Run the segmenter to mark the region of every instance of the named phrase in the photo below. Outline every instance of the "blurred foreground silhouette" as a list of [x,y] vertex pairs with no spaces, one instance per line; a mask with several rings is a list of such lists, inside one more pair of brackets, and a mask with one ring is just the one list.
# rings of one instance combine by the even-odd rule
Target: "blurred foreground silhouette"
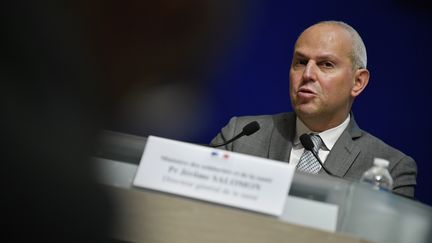
[[[229,22],[228,18],[221,18],[220,13],[233,15],[235,2],[225,3],[195,0],[131,1],[126,3],[117,1],[31,1],[19,0],[2,4],[1,37],[1,93],[1,161],[6,165],[2,170],[3,191],[2,206],[6,213],[2,218],[2,225],[7,233],[4,237],[12,241],[34,240],[48,242],[110,242],[109,232],[115,225],[115,206],[101,186],[95,183],[94,172],[89,161],[96,145],[98,131],[105,128],[116,128],[140,132],[142,136],[155,131],[166,131],[172,128],[169,118],[175,117],[179,123],[190,125],[191,120],[186,117],[192,115],[199,99],[200,78],[218,48],[221,31],[226,31],[225,21]],[[181,126],[171,129],[181,131]]]

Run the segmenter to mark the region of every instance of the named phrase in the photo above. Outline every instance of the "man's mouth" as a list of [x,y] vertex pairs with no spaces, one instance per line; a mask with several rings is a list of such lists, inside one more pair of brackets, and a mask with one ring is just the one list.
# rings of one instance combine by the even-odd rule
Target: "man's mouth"
[[308,101],[316,97],[316,92],[315,92],[311,89],[305,87],[301,87],[297,92],[297,97],[301,100]]
[[302,88],[299,89],[298,92],[299,93],[314,94],[316,93],[312,90],[311,89],[302,87]]

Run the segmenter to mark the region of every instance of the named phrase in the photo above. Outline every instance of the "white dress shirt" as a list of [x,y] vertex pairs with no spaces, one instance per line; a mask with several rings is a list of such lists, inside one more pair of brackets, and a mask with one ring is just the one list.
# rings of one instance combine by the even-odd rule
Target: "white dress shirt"
[[323,142],[318,152],[318,156],[324,164],[327,157],[334,145],[345,129],[348,125],[350,120],[350,113],[345,120],[338,126],[319,133],[314,132],[307,128],[301,120],[297,116],[296,123],[296,133],[293,144],[292,150],[291,150],[289,163],[295,166],[297,166],[301,156],[303,154],[304,148],[301,143],[299,139],[300,136],[305,133],[308,134],[312,133],[320,136]]

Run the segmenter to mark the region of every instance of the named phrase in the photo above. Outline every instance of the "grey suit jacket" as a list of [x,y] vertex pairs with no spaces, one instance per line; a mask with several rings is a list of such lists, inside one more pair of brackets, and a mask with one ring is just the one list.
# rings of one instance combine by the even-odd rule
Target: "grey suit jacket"
[[[389,170],[394,181],[393,192],[408,197],[414,197],[414,190],[416,183],[417,166],[413,159],[359,128],[352,115],[350,123],[339,138],[325,161],[326,168],[334,174],[338,176],[349,180],[358,181],[364,172],[372,166],[374,158],[377,157],[390,161]],[[212,141],[211,144],[220,144],[238,134],[246,124],[252,121],[257,121],[260,125],[261,129],[253,135],[243,137],[230,144],[226,145],[224,149],[228,150],[276,160],[288,162],[295,134],[296,118],[296,114],[291,112],[272,115],[233,117],[229,122]],[[326,174],[321,169],[320,174]]]

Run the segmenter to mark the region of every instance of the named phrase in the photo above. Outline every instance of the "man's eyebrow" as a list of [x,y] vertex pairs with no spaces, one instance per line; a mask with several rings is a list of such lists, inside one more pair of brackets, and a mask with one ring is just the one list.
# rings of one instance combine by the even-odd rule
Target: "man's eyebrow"
[[296,51],[295,51],[294,54],[295,57],[304,58],[309,58],[304,54],[300,52]]
[[[321,54],[323,55],[319,55],[314,59],[319,60],[335,60],[338,58],[335,55],[331,54]],[[306,55],[298,51],[295,51],[294,53],[294,57],[298,58],[302,58],[302,59],[304,58],[309,59],[311,58]]]
[[317,58],[315,59],[320,60],[335,60],[338,58],[334,55],[330,54],[325,54],[317,56]]

